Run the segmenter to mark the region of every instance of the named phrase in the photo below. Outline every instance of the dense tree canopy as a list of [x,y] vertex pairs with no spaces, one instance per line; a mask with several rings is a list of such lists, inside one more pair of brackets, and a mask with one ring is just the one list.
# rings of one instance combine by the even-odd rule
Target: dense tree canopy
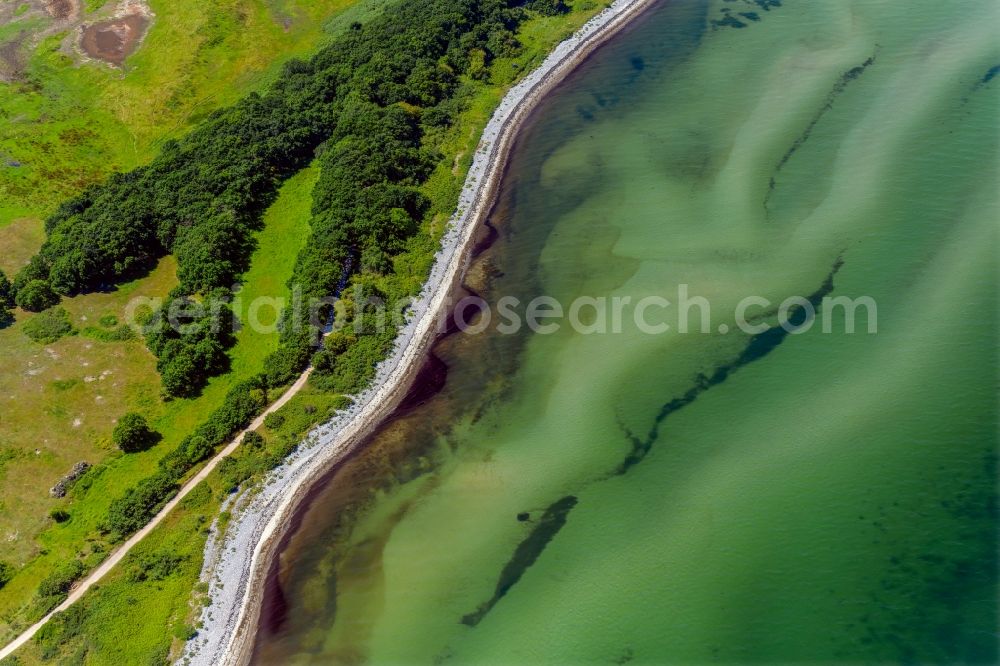
[[[263,211],[274,200],[280,183],[313,160],[322,148],[320,183],[316,186],[311,237],[296,266],[294,281],[308,296],[325,297],[335,294],[349,273],[362,267],[385,271],[418,229],[428,204],[416,188],[441,158],[421,147],[425,127],[446,125],[460,108],[452,99],[462,75],[482,78],[495,57],[512,53],[519,47],[513,33],[524,16],[524,0],[414,0],[399,3],[365,25],[358,24],[307,61],[291,60],[271,88],[212,114],[187,136],[167,143],[151,164],[113,177],[62,205],[46,222],[47,238],[40,252],[15,280],[18,305],[36,311],[52,306],[60,296],[100,289],[147,271],[168,252],[176,256],[181,295],[202,295],[233,287],[247,267]],[[197,393],[207,378],[226,368],[225,349],[232,340],[207,335],[197,326],[190,333],[151,335],[147,342],[158,358],[166,395],[187,396]],[[285,338],[296,350],[269,365],[275,382],[304,365],[306,337]],[[562,4],[532,0],[529,7],[545,12]]]

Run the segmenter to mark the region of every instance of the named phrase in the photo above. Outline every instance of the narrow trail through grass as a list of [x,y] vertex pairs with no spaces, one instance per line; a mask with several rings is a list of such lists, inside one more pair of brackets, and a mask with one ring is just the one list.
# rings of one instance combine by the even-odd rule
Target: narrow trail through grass
[[[40,454],[14,460],[6,474],[0,474],[0,497],[4,497],[0,531],[18,537],[8,541],[3,557],[23,567],[0,593],[0,616],[4,621],[0,638],[8,638],[39,616],[32,600],[39,583],[61,563],[79,557],[91,567],[104,559],[109,545],[97,532],[111,501],[140,479],[156,471],[158,460],[221,405],[230,387],[261,371],[264,357],[277,346],[277,335],[247,325],[238,332],[236,345],[230,352],[231,372],[213,379],[199,397],[190,400],[161,401],[154,361],[140,340],[104,344],[78,334],[43,347],[24,336],[19,325],[0,331],[0,392],[5,408],[0,416],[1,437],[38,443]],[[259,296],[288,297],[287,281],[297,253],[308,234],[311,189],[319,173],[309,167],[288,181],[265,217],[253,263],[240,293],[246,303]],[[65,300],[64,304],[77,329],[109,312],[121,317],[128,300],[135,296],[163,297],[175,283],[173,259],[168,258],[149,276],[108,294],[92,294]],[[163,438],[154,448],[126,456],[114,451],[108,438],[116,418],[129,409],[143,412]],[[53,500],[47,490],[80,459],[98,466],[63,500]],[[64,523],[53,523],[47,516],[52,507],[63,507],[72,517]],[[268,323],[269,312],[260,311],[261,323]]]

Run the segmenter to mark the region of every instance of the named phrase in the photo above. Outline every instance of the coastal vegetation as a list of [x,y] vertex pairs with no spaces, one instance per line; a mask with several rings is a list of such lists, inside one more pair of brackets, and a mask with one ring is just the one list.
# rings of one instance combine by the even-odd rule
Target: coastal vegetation
[[[14,309],[8,323],[0,323],[0,390],[4,403],[0,415],[0,528],[6,540],[1,558],[12,566],[0,595],[0,638],[6,641],[43,612],[44,604],[35,604],[39,583],[63,561],[77,558],[92,568],[110,552],[109,534],[99,532],[111,502],[157,469],[157,462],[222,404],[230,387],[259,373],[264,358],[278,342],[248,327],[236,332],[237,344],[228,351],[230,371],[211,380],[196,398],[164,401],[153,357],[145,352],[130,326],[126,304],[133,298],[164,297],[176,286],[176,261],[166,256],[148,275],[99,292],[61,299],[76,334],[42,346],[23,332],[35,315]],[[260,0],[236,0],[224,4],[151,1],[156,16],[142,46],[120,70],[79,62],[55,50],[52,38],[24,53],[24,80],[0,83],[0,268],[13,278],[45,240],[41,217],[52,212],[60,200],[113,171],[149,161],[166,138],[181,135],[211,112],[274,79],[284,58],[313,50],[318,42],[379,11],[381,0],[292,0],[277,5]],[[308,230],[308,197],[314,173],[308,168],[287,182],[257,237],[268,250],[257,254],[240,290],[249,300],[261,295],[282,297],[295,255]],[[127,411],[140,412],[163,438],[143,452],[121,456],[110,440],[116,421]],[[59,508],[73,515],[69,521],[56,522],[49,516]],[[82,461],[91,469],[81,477],[66,481]]]
[[[49,407],[31,412],[21,403],[0,413],[6,435],[26,439],[39,453],[14,448],[2,450],[11,453],[4,495],[8,506],[20,509],[0,514],[7,534],[22,530],[22,537],[8,543],[5,556],[13,562],[17,574],[0,594],[0,611],[7,640],[47,608],[37,603],[37,583],[68,557],[79,559],[92,568],[112,551],[116,535],[107,529],[111,503],[125,497],[138,481],[160,470],[158,463],[224,404],[231,387],[260,373],[265,356],[278,345],[277,335],[266,334],[251,326],[236,331],[237,343],[229,352],[230,372],[212,379],[198,398],[162,401],[153,360],[137,341],[95,342],[94,332],[120,330],[119,318],[130,298],[166,294],[174,286],[172,258],[166,258],[149,277],[127,284],[112,292],[64,299],[63,303],[81,333],[43,349],[23,335],[19,326],[4,332],[5,354],[0,357],[0,396],[19,391],[24,398]],[[285,183],[277,202],[265,214],[265,227],[258,237],[262,243],[239,293],[249,301],[261,296],[284,298],[295,254],[308,233],[309,194],[317,172],[308,168]],[[111,438],[116,419],[128,410],[139,412],[162,437],[144,451],[126,455],[116,454]],[[64,499],[52,499],[48,491],[52,468],[62,475],[80,459],[93,463],[93,469],[67,485]],[[55,524],[47,517],[53,506],[65,506],[73,516],[66,524]],[[126,405],[119,411],[94,410],[94,402]],[[79,414],[79,426],[66,423]]]
[[54,306],[40,313],[26,322],[22,329],[25,335],[34,341],[41,344],[50,344],[74,332],[68,314],[64,308],[58,306]]
[[[405,254],[410,263],[432,253],[432,244],[407,247],[428,209],[428,200],[414,188],[428,178],[439,156],[420,145],[426,129],[450,126],[462,105],[455,95],[461,75],[474,80],[485,78],[494,59],[515,54],[519,46],[513,32],[526,16],[523,4],[501,0],[438,0],[400,5],[396,11],[353,28],[310,59],[289,61],[272,86],[208,117],[190,135],[168,142],[151,164],[113,177],[61,205],[46,222],[47,239],[39,251],[13,280],[19,306],[32,312],[51,306],[58,297],[96,290],[147,273],[166,253],[176,256],[179,284],[174,293],[183,296],[199,294],[220,302],[247,269],[262,215],[285,179],[308,164],[320,148],[320,177],[313,194],[312,234],[297,262],[292,281],[308,297],[325,298],[336,294],[346,272],[392,273],[392,259]],[[207,377],[225,371],[225,353],[233,340],[206,334],[232,328],[201,316],[188,334],[174,336],[162,325],[147,337],[169,396],[188,396],[203,387]],[[303,346],[316,346],[318,337],[302,332],[311,322],[286,320],[284,343],[299,350],[283,352],[270,363],[282,378],[307,359]],[[392,301],[413,291],[413,284],[397,284],[383,280],[378,296]],[[552,14],[569,10],[563,3],[532,3]],[[371,349],[385,347],[392,332]]]
[[[260,185],[262,192],[252,196],[238,184],[202,180],[245,208],[220,210],[196,196],[193,210],[208,215],[196,224],[176,219],[169,248],[142,229],[130,239],[112,221],[97,237],[109,239],[109,273],[91,272],[91,258],[58,241],[61,224],[69,235],[79,233],[70,210],[84,200],[83,212],[102,200],[102,185],[64,206],[50,219],[48,244],[14,282],[24,288],[32,279],[59,286],[64,297],[82,290],[142,284],[176,265],[177,280],[168,288],[190,304],[226,302],[261,288],[268,276],[256,273],[276,252],[288,262],[290,282],[326,296],[340,293],[352,308],[366,298],[385,300],[416,293],[428,272],[443,222],[452,210],[480,130],[505,88],[600,6],[584,2],[568,15],[559,2],[540,9],[497,2],[473,3],[409,3],[410,9],[392,14],[400,24],[380,23],[377,16],[345,31],[346,56],[378,59],[338,65],[332,54],[287,65],[275,84],[304,106],[312,103],[299,86],[321,86],[339,80],[344,88],[303,120],[304,132],[263,148],[295,165],[270,171],[262,181],[251,168],[232,170],[233,183]],[[166,406],[178,414],[191,404],[215,404],[213,412],[190,413],[167,428],[150,418],[164,439],[148,450],[114,460],[114,472],[103,465],[83,477],[71,494],[72,519],[65,525],[92,544],[74,555],[87,569],[101,560],[114,543],[142,526],[174,493],[193,468],[247,423],[296,376],[315,353],[319,328],[313,320],[294,321],[285,313],[281,335],[251,348],[243,345],[255,334],[244,327],[223,343],[203,334],[199,340],[155,330],[163,312],[150,315],[145,331],[151,352],[175,343],[164,359],[201,353],[220,359],[220,366],[189,374],[180,366],[175,375],[189,379],[171,386],[199,386]],[[228,492],[259,479],[296,447],[303,432],[348,403],[342,394],[362,387],[391,343],[393,331],[378,331],[363,320],[360,329],[334,337],[319,351],[313,388],[268,420],[261,440],[253,437],[212,475],[225,492],[213,488],[207,500],[196,490],[148,541],[155,545],[160,534],[176,548],[184,536],[203,529]],[[184,545],[185,558],[161,578],[113,573],[108,583],[86,595],[72,622],[60,620],[51,625],[72,636],[62,643],[46,632],[25,654],[30,661],[44,654],[68,658],[81,650],[98,664],[120,658],[122,648],[104,639],[113,633],[108,618],[126,588],[154,583],[141,605],[179,621],[176,642],[187,638],[188,597],[201,560],[202,539]],[[299,215],[300,230],[314,235],[308,245],[303,234],[265,238],[277,220],[267,221],[273,210],[286,205],[286,193],[298,203],[312,195],[312,217]],[[204,145],[181,138],[167,145],[158,160],[177,159],[186,147],[201,157],[210,137],[203,135]],[[60,595],[40,597],[12,617],[21,626],[60,600]],[[128,654],[148,656],[164,647],[162,630],[130,645]],[[235,107],[247,113],[303,110],[280,105],[267,109],[267,92]],[[206,119],[207,125],[247,120],[230,108]],[[106,502],[93,503],[96,485],[105,485],[114,473],[116,480]],[[198,243],[219,243],[226,254],[208,257],[195,252]],[[342,259],[338,271],[315,270],[326,256]],[[126,192],[119,180],[138,177],[128,174],[109,181],[107,192]],[[177,240],[197,225],[200,235],[189,247]],[[205,502],[197,518],[187,512],[195,495]],[[374,160],[372,150],[386,150],[400,162]],[[240,140],[231,134],[220,155],[231,155]],[[71,316],[76,303],[92,295],[63,298]],[[318,143],[310,128],[316,126],[330,129]],[[408,45],[405,55],[392,54],[395,43]],[[200,315],[192,314],[193,329],[203,331]],[[159,368],[166,391],[169,362]],[[281,284],[259,294],[288,293]],[[61,282],[59,275],[81,277],[79,283]],[[364,171],[353,172],[360,156],[366,156]],[[136,254],[116,254],[119,247],[134,247]],[[64,266],[54,274],[48,255]],[[140,197],[129,204],[156,206]],[[386,31],[396,39],[379,41]]]
[[[231,502],[242,495],[232,493],[259,480],[298,445],[310,426],[327,419],[345,404],[344,398],[306,390],[274,414],[281,425],[266,426],[255,434],[179,504],[166,520],[137,546],[129,556],[96,587],[65,612],[55,616],[26,648],[17,652],[21,664],[79,660],[98,664],[147,663],[164,664],[176,657],[186,641],[197,636],[197,612],[206,600],[207,586],[197,581],[207,540],[221,538],[228,515],[222,508],[227,497]],[[140,612],[145,620],[137,625],[133,617]],[[212,522],[217,520],[216,531],[211,531]]]

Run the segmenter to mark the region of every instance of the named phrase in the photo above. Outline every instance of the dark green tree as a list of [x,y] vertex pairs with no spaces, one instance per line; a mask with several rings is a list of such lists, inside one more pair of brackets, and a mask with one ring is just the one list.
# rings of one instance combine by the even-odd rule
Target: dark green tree
[[117,541],[137,530],[147,523],[156,513],[178,490],[175,475],[164,470],[142,480],[135,486],[127,490],[123,496],[115,500],[110,504],[104,527],[105,531],[109,532],[112,540]]
[[180,307],[173,307],[172,319],[164,309],[156,311],[145,328],[147,346],[158,359],[157,368],[161,375],[164,394],[169,397],[190,397],[196,395],[204,386],[209,378],[227,370],[229,361],[225,350],[233,344],[235,323],[233,312],[227,305],[217,300],[211,302],[204,306],[187,299],[179,302]]
[[115,446],[124,452],[129,453],[138,452],[144,450],[156,442],[157,434],[149,426],[145,418],[140,414],[130,411],[120,418],[112,433],[112,440]]
[[565,13],[570,11],[570,7],[565,4],[564,0],[530,0],[524,4],[527,9],[533,10],[545,15],[556,15]]
[[52,289],[46,281],[40,279],[36,279],[28,282],[25,286],[18,290],[16,297],[16,304],[23,309],[32,312],[40,312],[59,303],[59,297]]
[[264,376],[266,384],[269,388],[276,388],[292,382],[305,368],[308,364],[312,348],[299,346],[283,346],[268,356],[264,362]]
[[245,435],[242,441],[242,445],[247,448],[253,448],[258,449],[263,447],[266,443],[264,437],[256,431],[251,431]]
[[187,462],[191,465],[195,464],[211,456],[214,450],[213,444],[206,438],[202,436],[196,435],[189,439],[186,443],[185,451],[187,458]]
[[0,329],[6,328],[13,324],[15,321],[14,315],[10,309],[6,304],[0,303]]

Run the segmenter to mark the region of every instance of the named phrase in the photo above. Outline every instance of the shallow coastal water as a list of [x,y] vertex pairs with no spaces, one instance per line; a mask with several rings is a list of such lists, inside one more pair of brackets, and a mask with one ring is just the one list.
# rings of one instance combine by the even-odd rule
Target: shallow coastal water
[[[990,3],[678,2],[665,3],[594,56],[543,104],[518,144],[493,222],[498,238],[471,269],[468,285],[491,302],[546,294],[568,304],[576,297],[677,297],[680,285],[711,303],[708,332],[679,333],[676,307],[649,311],[673,326],[668,334],[648,335],[626,320],[621,334],[586,334],[565,327],[551,335],[454,334],[438,344],[420,396],[318,491],[284,550],[257,650],[257,661],[290,663],[873,662],[992,662],[996,660],[997,234],[997,51],[992,34],[998,12]],[[860,314],[850,335],[843,310],[820,316],[808,332],[747,334],[733,327],[736,304],[751,294],[779,303],[788,296],[873,298],[878,316]]]

